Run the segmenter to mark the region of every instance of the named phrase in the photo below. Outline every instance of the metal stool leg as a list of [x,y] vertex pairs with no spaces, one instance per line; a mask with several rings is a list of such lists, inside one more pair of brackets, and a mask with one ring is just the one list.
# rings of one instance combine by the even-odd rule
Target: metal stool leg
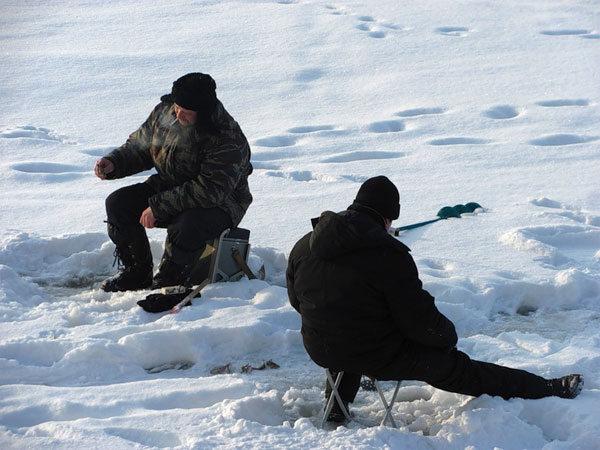
[[385,426],[386,421],[390,420],[389,421],[394,428],[398,428],[392,416],[392,409],[396,399],[401,383],[401,381],[398,381],[391,399],[389,405],[379,384],[378,380],[373,379],[374,383],[385,409],[385,414],[383,419],[381,423],[382,426]]
[[333,407],[336,400],[340,408],[346,419],[350,422],[352,420],[347,410],[344,405],[340,395],[339,396],[338,388],[341,382],[344,373],[343,371],[338,373],[335,382],[329,369],[325,369],[327,380],[332,389],[332,394],[329,398],[327,402],[323,417],[321,423],[321,428],[324,428],[325,423]]

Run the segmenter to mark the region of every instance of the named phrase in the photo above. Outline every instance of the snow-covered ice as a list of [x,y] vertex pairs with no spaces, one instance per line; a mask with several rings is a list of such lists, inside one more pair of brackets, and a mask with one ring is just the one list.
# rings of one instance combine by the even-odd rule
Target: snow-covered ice
[[[146,3],[132,1],[2,0],[0,99],[0,449],[164,448],[187,449],[224,448],[596,449],[600,444],[600,173],[600,12],[597,0],[493,1],[478,0],[403,2],[391,0],[173,1]],[[400,187],[402,210],[396,226],[433,219],[441,207],[477,201],[484,209],[403,233],[399,238],[411,248],[426,288],[436,297],[439,308],[457,325],[459,348],[475,358],[529,370],[549,378],[575,372],[585,376],[585,389],[577,399],[504,400],[488,396],[474,398],[440,391],[420,382],[403,382],[394,414],[400,429],[376,426],[384,414],[375,393],[361,391],[352,408],[359,422],[332,430],[319,430],[325,375],[307,356],[301,342],[299,315],[288,305],[284,275],[288,252],[322,210],[344,210],[364,180],[382,173]],[[192,71],[208,72],[216,79],[220,99],[242,127],[252,146],[254,171],[249,183],[255,199],[241,225],[251,230],[250,267],[266,266],[266,279],[209,285],[193,306],[167,316],[146,313],[135,304],[141,293],[104,293],[98,283],[113,271],[113,246],[105,233],[104,199],[113,189],[144,180],[148,173],[117,181],[101,181],[92,174],[94,161],[125,141],[179,76]],[[162,255],[164,229],[149,232],[156,264]],[[242,373],[244,365],[258,367],[270,359],[281,367]],[[211,373],[226,365],[229,373]]]

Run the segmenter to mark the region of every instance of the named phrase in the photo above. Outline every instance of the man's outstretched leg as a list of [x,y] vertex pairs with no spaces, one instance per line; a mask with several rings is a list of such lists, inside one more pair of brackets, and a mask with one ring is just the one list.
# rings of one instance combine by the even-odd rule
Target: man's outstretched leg
[[547,379],[524,370],[515,369],[481,361],[473,360],[466,354],[455,349],[448,352],[423,346],[413,343],[402,357],[376,373],[378,379],[410,379],[424,381],[439,389],[474,396],[485,394],[502,397],[506,399],[517,397],[529,399],[536,399],[551,396],[558,396],[564,398],[574,398],[580,393],[583,386],[583,376],[576,374],[569,375],[555,379]]
[[140,215],[148,206],[148,199],[155,191],[148,185],[144,183],[134,185],[122,188],[110,194],[106,201],[108,235],[116,246],[115,257],[119,263],[119,270],[117,274],[104,281],[101,287],[104,291],[111,292],[144,289],[150,287],[152,280],[152,272],[153,266],[152,257],[148,240],[144,227],[139,224]]

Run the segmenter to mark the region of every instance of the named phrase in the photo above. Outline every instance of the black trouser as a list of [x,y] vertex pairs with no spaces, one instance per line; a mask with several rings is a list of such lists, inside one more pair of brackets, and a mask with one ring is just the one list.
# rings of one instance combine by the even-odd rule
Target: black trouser
[[[172,257],[175,263],[188,266],[190,257],[203,249],[207,241],[217,238],[225,229],[233,227],[231,219],[223,210],[216,208],[194,208],[183,212],[173,218],[167,223],[156,223],[157,228],[167,228],[167,240],[172,248]],[[106,200],[107,221],[114,226],[114,230],[110,237],[117,246],[148,239],[147,238],[145,229],[139,222],[142,212],[149,206],[148,199],[156,193],[148,183],[140,183],[118,189],[109,195]]]
[[[500,396],[506,399],[513,397],[533,399],[551,396],[552,390],[548,380],[524,370],[510,368],[470,359],[468,355],[455,349],[451,353],[413,343],[406,345],[401,355],[386,366],[376,370],[363,372],[380,380],[417,380],[426,382],[435,387],[446,391],[475,396],[486,394],[493,396]],[[343,400],[352,402],[359,388],[361,374],[357,373],[345,372],[339,388],[340,395]]]

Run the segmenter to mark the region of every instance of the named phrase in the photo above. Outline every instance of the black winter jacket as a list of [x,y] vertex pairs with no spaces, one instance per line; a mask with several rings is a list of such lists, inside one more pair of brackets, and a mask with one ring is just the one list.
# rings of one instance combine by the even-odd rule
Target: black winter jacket
[[423,288],[414,262],[407,247],[387,233],[381,219],[354,205],[342,213],[324,212],[313,230],[298,241],[290,254],[286,276],[290,304],[302,315],[302,333],[304,345],[311,358],[322,367],[368,374],[402,357],[403,345],[411,340],[434,348],[449,349],[455,346],[457,337],[454,326],[434,305],[434,298]]

